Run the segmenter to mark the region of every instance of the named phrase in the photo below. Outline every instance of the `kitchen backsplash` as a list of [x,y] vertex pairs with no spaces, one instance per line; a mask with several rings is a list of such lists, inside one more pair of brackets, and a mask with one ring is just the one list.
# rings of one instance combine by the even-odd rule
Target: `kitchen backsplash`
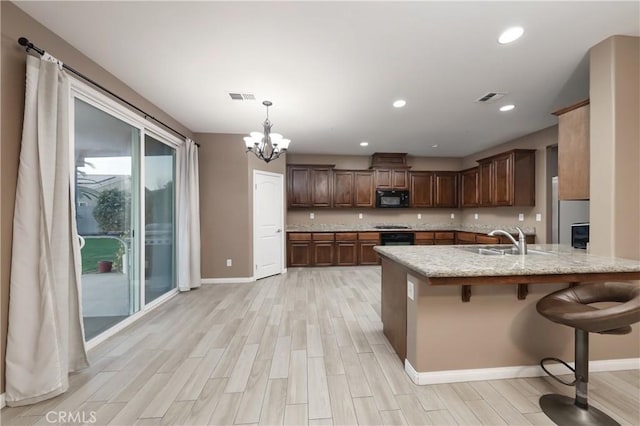
[[[384,224],[404,223],[408,224],[431,223],[444,223],[461,224],[461,209],[426,209],[422,210],[418,209],[297,209],[287,211],[287,225],[312,224],[316,223],[329,224],[377,223]],[[315,215],[313,219],[309,218],[311,214]],[[451,218],[451,214],[454,214],[454,218]],[[417,217],[421,214],[421,218]]]
[[[445,225],[443,224],[463,225],[471,229],[475,226],[482,230],[489,224],[497,228],[519,226],[524,229],[534,230],[537,242],[546,242],[545,221],[536,222],[536,215],[539,211],[534,207],[498,207],[496,208],[437,209],[299,209],[287,211],[287,227],[330,224],[339,225],[360,224],[364,225],[373,224],[403,224],[410,225],[431,224]],[[524,221],[519,220],[520,213],[524,215]],[[309,218],[312,213],[314,218]]]

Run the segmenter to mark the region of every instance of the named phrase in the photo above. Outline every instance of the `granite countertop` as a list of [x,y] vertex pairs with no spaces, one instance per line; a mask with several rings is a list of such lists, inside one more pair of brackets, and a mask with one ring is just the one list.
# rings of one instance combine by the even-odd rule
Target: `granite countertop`
[[373,248],[382,255],[426,277],[458,278],[463,277],[543,275],[633,272],[640,272],[640,261],[600,256],[589,254],[584,250],[574,249],[570,246],[553,244],[528,244],[529,249],[544,251],[549,254],[507,255],[481,255],[468,250],[486,247],[482,245],[450,246],[377,246]]
[[[377,232],[384,231],[393,231],[397,232],[408,231],[456,231],[482,233],[487,233],[496,229],[501,229],[514,234],[518,234],[514,225],[496,225],[474,224],[465,224],[449,223],[431,224],[427,223],[421,224],[395,223],[391,224],[387,223],[360,223],[356,224],[316,224],[294,225],[288,225],[285,232],[362,232],[373,231]],[[379,225],[408,226],[408,229],[378,229],[374,227]],[[526,235],[535,235],[535,227],[521,227]]]

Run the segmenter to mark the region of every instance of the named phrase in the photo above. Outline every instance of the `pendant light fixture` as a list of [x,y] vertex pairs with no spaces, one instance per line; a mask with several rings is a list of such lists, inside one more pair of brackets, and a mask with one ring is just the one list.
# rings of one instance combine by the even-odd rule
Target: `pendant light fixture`
[[271,133],[271,129],[273,125],[269,120],[268,109],[273,103],[269,101],[263,101],[263,105],[267,108],[267,116],[263,124],[263,132],[255,131],[250,133],[250,136],[244,137],[247,152],[252,151],[258,158],[263,160],[267,163],[278,158],[281,154],[287,150],[291,140],[283,138],[281,134],[275,133]]

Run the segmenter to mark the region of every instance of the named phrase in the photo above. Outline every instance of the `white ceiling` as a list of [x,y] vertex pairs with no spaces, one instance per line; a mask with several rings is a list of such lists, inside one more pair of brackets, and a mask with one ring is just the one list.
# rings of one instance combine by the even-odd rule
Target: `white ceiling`
[[[271,100],[270,117],[276,131],[291,139],[290,153],[370,154],[374,152],[400,152],[429,156],[464,156],[557,123],[550,111],[588,96],[588,49],[613,34],[640,35],[640,2],[272,2],[73,2],[16,2],[18,6],[193,131],[243,134],[259,129],[266,113],[260,101]],[[525,36],[511,45],[499,45],[496,40],[502,30],[514,25],[524,26]],[[507,96],[495,104],[478,104],[473,101],[490,91],[508,92]],[[228,91],[254,93],[259,101],[231,101]],[[390,104],[397,98],[407,99],[407,107],[395,110]],[[516,109],[508,113],[497,112],[499,105],[515,103]],[[34,44],[47,50],[47,40],[33,40]],[[363,139],[370,143],[366,149],[358,145]]]

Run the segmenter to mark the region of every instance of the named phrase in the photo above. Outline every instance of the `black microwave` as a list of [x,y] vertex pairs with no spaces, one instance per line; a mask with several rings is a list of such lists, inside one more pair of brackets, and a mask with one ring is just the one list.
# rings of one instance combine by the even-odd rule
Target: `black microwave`
[[573,248],[586,249],[589,242],[589,230],[590,226],[589,223],[575,223],[571,225],[571,243]]
[[404,208],[409,207],[409,190],[387,190],[377,189],[376,192],[376,208]]

